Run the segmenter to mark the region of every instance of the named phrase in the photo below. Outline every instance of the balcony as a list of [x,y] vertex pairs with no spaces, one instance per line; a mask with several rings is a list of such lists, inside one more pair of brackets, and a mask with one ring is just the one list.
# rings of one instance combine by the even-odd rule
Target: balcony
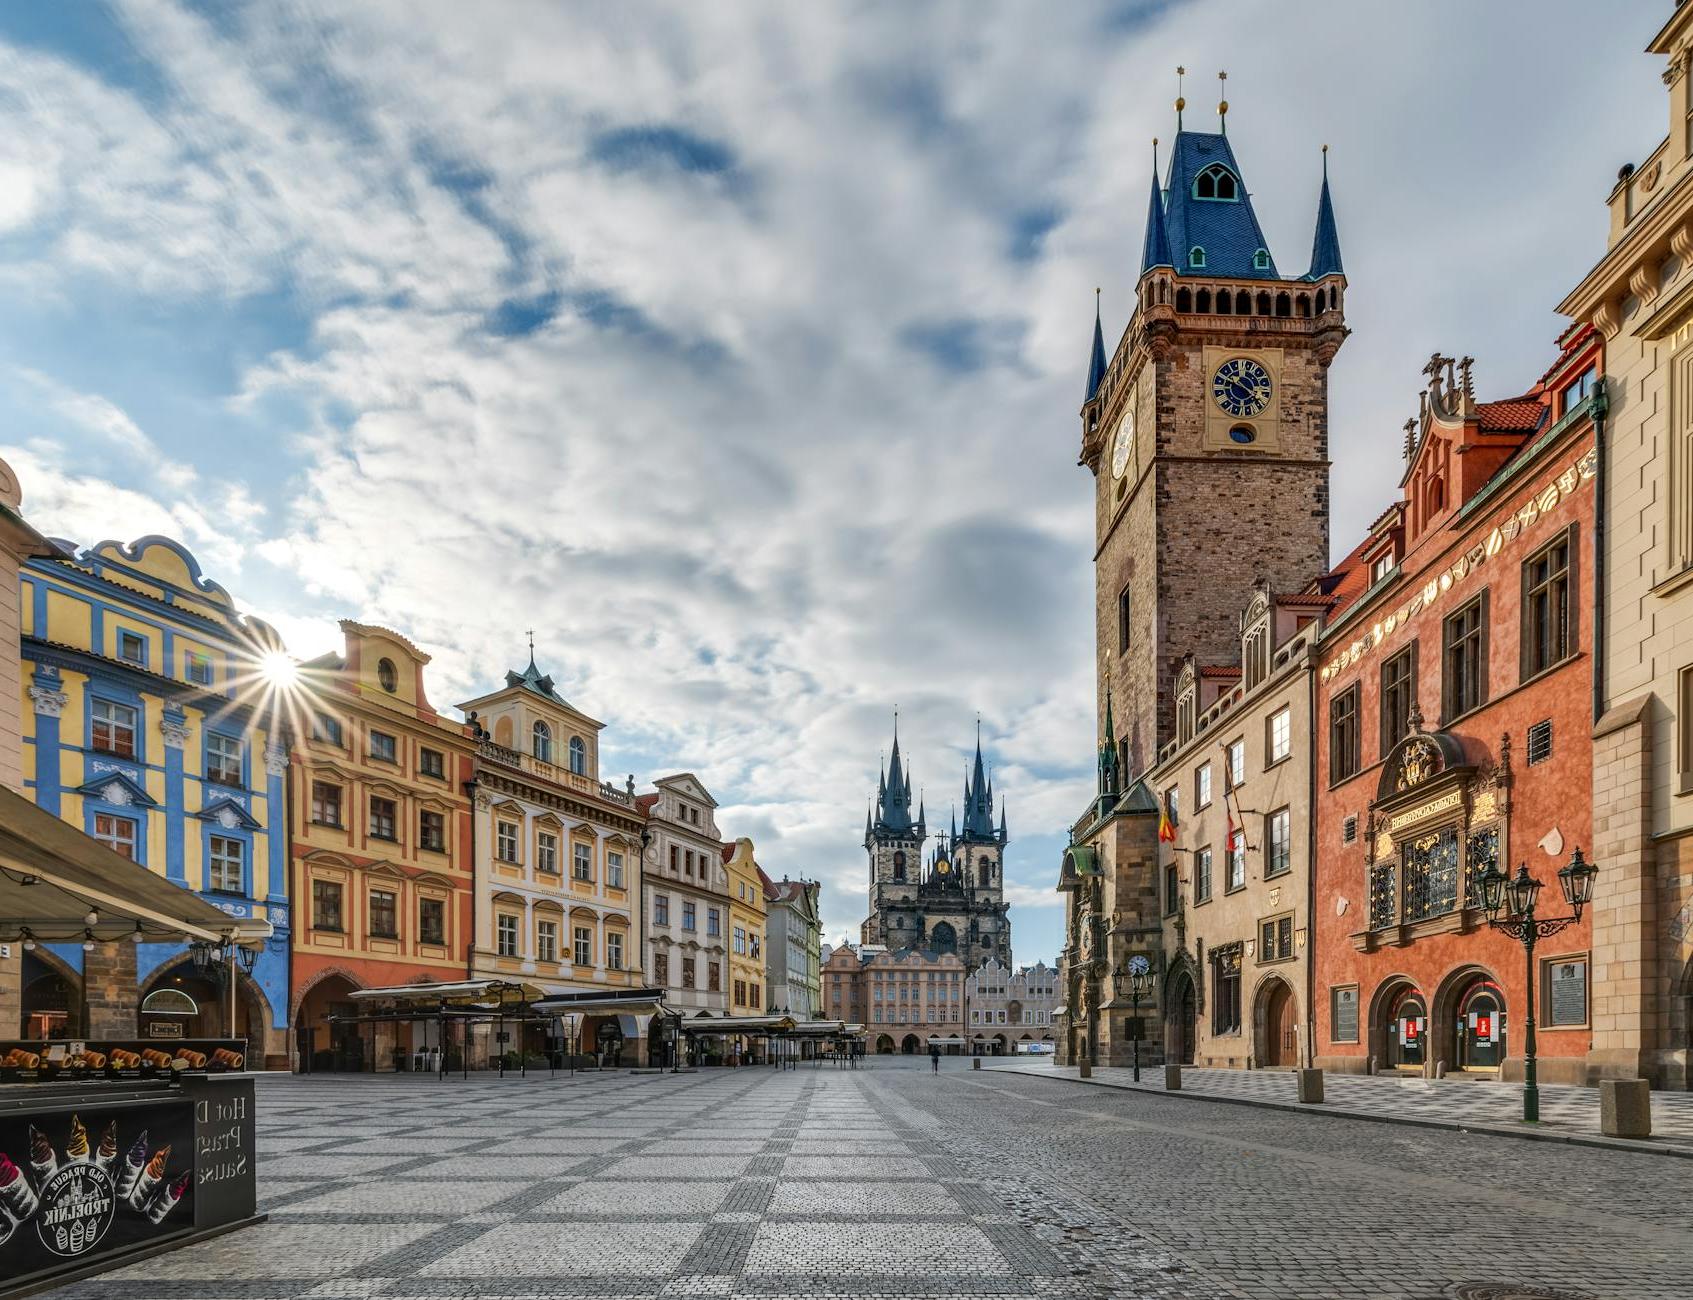
[[505,766],[585,795],[594,796],[623,807],[633,808],[634,800],[632,793],[595,780],[588,776],[570,771],[568,767],[549,762],[485,739],[478,744],[478,757],[486,761]]

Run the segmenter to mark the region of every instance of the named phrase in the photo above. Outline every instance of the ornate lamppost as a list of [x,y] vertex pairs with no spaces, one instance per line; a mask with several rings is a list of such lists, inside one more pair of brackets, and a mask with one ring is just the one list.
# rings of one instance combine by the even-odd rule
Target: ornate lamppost
[[1521,863],[1513,877],[1492,865],[1480,878],[1489,925],[1517,939],[1524,945],[1526,964],[1527,1014],[1525,1040],[1525,1085],[1523,1097],[1523,1122],[1538,1122],[1539,1104],[1536,1070],[1535,947],[1538,940],[1551,936],[1578,922],[1592,895],[1593,882],[1599,869],[1585,861],[1579,846],[1573,850],[1569,863],[1557,873],[1562,892],[1573,913],[1567,916],[1546,918],[1536,916],[1536,901],[1543,884],[1529,875],[1526,863]]
[[1141,999],[1151,990],[1154,978],[1149,960],[1144,954],[1136,954],[1129,957],[1112,974],[1119,983],[1126,979],[1131,995],[1133,1014],[1131,1030],[1133,1082],[1140,1083],[1139,1043],[1143,1034],[1143,1028],[1139,1015]]

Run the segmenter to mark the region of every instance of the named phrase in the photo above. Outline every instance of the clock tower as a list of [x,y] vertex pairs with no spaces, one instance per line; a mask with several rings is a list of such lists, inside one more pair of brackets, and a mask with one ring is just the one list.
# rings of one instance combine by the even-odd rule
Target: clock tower
[[1227,135],[1178,130],[1162,185],[1154,168],[1135,311],[1109,360],[1097,312],[1082,421],[1081,462],[1095,475],[1098,715],[1103,735],[1107,696],[1114,702],[1118,766],[1124,789],[1149,766],[1173,733],[1173,686],[1185,653],[1227,664],[1239,655],[1238,615],[1260,578],[1279,591],[1297,590],[1328,565],[1328,368],[1348,332],[1343,315],[1345,283],[1325,161],[1311,261],[1304,274],[1284,275],[1271,255]]

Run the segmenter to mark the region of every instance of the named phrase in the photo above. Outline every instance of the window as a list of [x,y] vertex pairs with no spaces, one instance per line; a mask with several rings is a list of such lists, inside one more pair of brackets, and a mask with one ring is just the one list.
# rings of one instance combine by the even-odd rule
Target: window
[[385,890],[372,890],[369,895],[369,931],[371,936],[392,939],[397,938],[396,894],[391,891]]
[[1196,809],[1202,809],[1210,805],[1212,798],[1212,780],[1211,765],[1207,763],[1198,768],[1195,775],[1196,795]]
[[125,630],[120,630],[118,638],[118,658],[128,663],[144,667],[146,663],[147,641],[139,634]]
[[397,746],[395,737],[389,734],[373,730],[370,733],[370,757],[377,760],[389,762],[397,762]]
[[708,991],[715,992],[721,991],[721,972],[720,963],[711,960],[707,963],[708,979]]
[[581,738],[572,736],[568,747],[569,767],[572,774],[587,776],[586,748],[585,744]]
[[445,945],[445,901],[437,898],[420,898],[419,903],[419,940],[423,943],[437,945]]
[[1266,827],[1268,846],[1265,869],[1266,878],[1282,874],[1289,870],[1291,865],[1290,856],[1291,841],[1290,820],[1290,809],[1284,808],[1271,813],[1266,821]]
[[1410,732],[1410,716],[1415,701],[1416,685],[1415,658],[1416,646],[1415,642],[1385,662],[1381,670],[1381,752],[1383,757]]
[[1548,760],[1552,754],[1552,723],[1550,718],[1529,726],[1527,733],[1527,763],[1532,766]]
[[313,928],[322,931],[340,933],[343,929],[342,905],[343,887],[339,882],[315,879],[312,883]]
[[330,743],[338,747],[344,746],[341,722],[321,712],[314,712],[312,722],[312,739],[316,741]]
[[1167,915],[1175,913],[1179,909],[1180,898],[1179,894],[1180,884],[1178,867],[1174,862],[1165,867],[1165,893],[1164,910]]
[[620,889],[625,888],[624,861],[624,855],[617,851],[607,851],[607,884],[609,888]]
[[653,971],[655,984],[661,987],[667,987],[669,983],[669,953],[660,951],[653,954]]
[[394,800],[380,797],[372,797],[370,801],[370,838],[392,841],[396,839],[396,824],[397,808]]
[[608,932],[606,938],[606,964],[608,969],[614,971],[621,971],[623,967],[623,958],[624,936],[616,932]]
[[1244,831],[1238,828],[1233,831],[1227,849],[1227,873],[1226,892],[1231,892],[1244,887],[1246,878],[1246,841]]
[[672,871],[676,871],[678,867],[679,851],[676,845],[669,846],[669,866]]
[[1343,822],[1342,835],[1343,844],[1350,844],[1356,842],[1358,831],[1358,818],[1355,814],[1346,816]]
[[1521,651],[1523,678],[1531,677],[1563,661],[1575,650],[1572,593],[1573,527],[1524,562],[1522,578],[1523,584]]
[[707,937],[721,937],[720,912],[717,907],[708,907],[707,912]]
[[1233,442],[1243,445],[1248,445],[1256,441],[1257,434],[1253,425],[1235,425],[1229,429],[1229,437]]
[[423,849],[439,852],[445,852],[445,821],[444,814],[428,810],[420,812],[420,845]]
[[1357,774],[1360,765],[1358,716],[1360,687],[1355,683],[1344,691],[1332,697],[1330,703],[1330,782],[1336,783]]
[[1382,580],[1394,569],[1394,559],[1391,551],[1374,559],[1371,565],[1370,574],[1371,586]]
[[238,738],[207,732],[205,747],[205,780],[219,784],[238,787],[242,785],[242,744]]
[[1118,649],[1120,654],[1127,651],[1131,643],[1131,591],[1129,586],[1125,585],[1118,594],[1117,603],[1117,627]]
[[391,694],[397,690],[397,671],[393,662],[387,658],[382,658],[379,662],[377,671],[378,681],[382,689]]
[[552,761],[552,738],[550,728],[546,722],[538,720],[532,725],[532,754],[538,760],[549,763]]
[[1245,776],[1244,764],[1245,752],[1244,740],[1237,740],[1229,743],[1226,749],[1226,790],[1234,790],[1244,783]]
[[696,987],[696,959],[691,957],[683,957],[681,960],[682,978],[681,988],[692,989]]
[[757,959],[761,954],[761,941],[760,936],[756,932],[749,935],[749,955]]
[[537,834],[537,844],[536,869],[541,872],[555,875],[558,871],[558,836],[555,832],[542,830]]
[[1290,709],[1284,708],[1271,715],[1268,721],[1267,742],[1267,763],[1276,763],[1289,757],[1291,750],[1291,730]]
[[96,698],[92,702],[91,747],[96,750],[128,758],[136,758],[136,734],[139,710],[130,706]]
[[184,677],[191,682],[203,685],[210,685],[213,680],[213,668],[210,656],[190,650],[184,652]]
[[593,849],[591,845],[583,843],[574,843],[572,847],[573,865],[573,878],[579,881],[589,882],[593,881]]
[[496,919],[496,951],[498,956],[513,957],[518,956],[518,934],[519,922],[518,917],[508,914],[499,914]]
[[428,748],[421,748],[419,758],[419,768],[422,775],[444,780],[445,774],[444,754],[440,751]]
[[1260,933],[1258,959],[1261,963],[1290,959],[1294,954],[1293,917],[1291,913],[1260,922]]
[[1485,700],[1487,655],[1485,617],[1485,595],[1475,599],[1444,621],[1443,719],[1449,721],[1478,707]]
[[1592,391],[1596,381],[1596,366],[1590,365],[1579,375],[1560,390],[1561,398],[1559,408],[1560,417],[1566,415],[1588,397]]
[[747,950],[746,937],[746,931],[742,926],[734,927],[732,940],[733,950],[736,954],[745,955]]
[[1677,789],[1679,793],[1693,792],[1693,665],[1678,670],[1677,687]]
[[592,964],[593,934],[589,927],[578,926],[573,928],[573,963],[579,966],[588,966]]
[[550,963],[557,961],[558,923],[552,920],[538,920],[537,925],[537,960]]
[[1195,198],[1222,201],[1235,201],[1238,196],[1238,183],[1233,173],[1220,164],[1213,164],[1202,171],[1195,180],[1193,192]]
[[694,861],[694,853],[690,850],[684,852],[684,874],[691,877],[693,875]]
[[1204,848],[1197,851],[1194,856],[1194,886],[1196,903],[1204,903],[1212,897],[1212,868],[1213,856],[1211,848]]
[[1190,249],[1189,256],[1189,265],[1193,268],[1203,268],[1206,264],[1206,255],[1203,247],[1195,246]]
[[691,900],[684,900],[682,904],[682,910],[681,927],[683,931],[692,932],[697,931],[697,924],[696,903]]
[[670,922],[670,900],[667,894],[654,894],[653,899],[653,917],[655,925],[669,926]]
[[1258,270],[1269,270],[1271,265],[1270,257],[1266,249],[1261,248],[1255,251],[1253,259],[1254,268]]
[[1213,991],[1213,1034],[1237,1034],[1241,1027],[1241,948],[1238,943],[1214,954],[1212,959]]
[[214,892],[235,893],[245,893],[244,878],[244,842],[233,838],[214,835],[209,838],[209,857],[208,888]]
[[311,819],[313,823],[336,827],[342,827],[342,788],[331,782],[313,781],[311,789]]
[[137,855],[138,825],[134,819],[99,812],[94,819],[93,838],[124,857],[134,861]]
[[735,1006],[743,1008],[746,1004],[746,981],[736,978],[733,982],[733,1002]]
[[514,863],[519,862],[519,828],[516,823],[504,820],[496,820],[496,857],[503,862]]

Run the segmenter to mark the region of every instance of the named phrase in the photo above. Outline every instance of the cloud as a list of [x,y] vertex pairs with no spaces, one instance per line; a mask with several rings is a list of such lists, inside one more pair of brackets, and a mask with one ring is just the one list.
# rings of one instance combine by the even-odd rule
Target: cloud
[[[1202,56],[1231,70],[1230,134],[1281,264],[1303,263],[1326,141],[1348,263],[1353,335],[1331,371],[1336,549],[1344,550],[1394,492],[1393,444],[1432,348],[1473,352],[1488,396],[1518,389],[1540,372],[1557,326],[1549,307],[1603,247],[1604,156],[1658,129],[1661,92],[1628,24],[1591,25],[1573,0],[1550,2],[1531,27],[1500,5],[1386,9],[1322,0],[1289,15],[1271,4],[654,5],[638,13],[513,0],[494,24],[474,6],[406,0],[229,7],[119,0],[112,39],[82,47],[0,35],[0,84],[12,125],[0,145],[0,276],[14,305],[0,337],[35,375],[1,397],[13,437],[31,519],[80,540],[175,531],[209,570],[305,653],[334,645],[338,614],[400,626],[432,652],[431,698],[465,700],[522,659],[525,628],[568,698],[604,721],[606,774],[695,769],[722,801],[725,833],[754,833],[767,870],[822,878],[828,933],[854,934],[864,909],[863,811],[897,703],[904,746],[937,824],[958,789],[979,710],[1015,837],[1007,862],[1019,959],[1054,955],[1060,912],[1046,889],[1093,772],[1092,481],[1074,462],[1095,285],[1113,341],[1129,315],[1153,136],[1170,132],[1170,67]],[[110,326],[130,387],[96,376],[76,325],[93,317]],[[1593,97],[1545,79],[1578,23]],[[1386,47],[1365,85],[1278,75],[1283,67],[1333,68]],[[150,401],[167,392],[208,432],[186,452]],[[1430,68],[1463,93],[1430,96]]]

